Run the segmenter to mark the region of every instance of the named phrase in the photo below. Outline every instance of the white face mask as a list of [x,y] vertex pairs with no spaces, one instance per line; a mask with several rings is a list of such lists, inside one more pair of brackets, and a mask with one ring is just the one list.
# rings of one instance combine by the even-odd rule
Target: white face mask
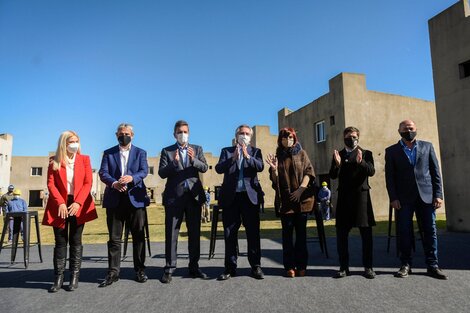
[[240,134],[239,136],[238,134],[238,143],[241,145],[249,146],[247,145],[249,145],[251,140],[251,136],[247,135]]
[[327,189],[327,186],[323,186],[323,189]]
[[73,142],[75,143],[70,143],[67,147],[67,151],[70,153],[76,153],[78,151],[79,147],[80,146],[78,142]]
[[179,133],[176,135],[177,139],[177,140],[180,145],[184,145],[188,143],[189,138],[189,134],[187,133]]
[[287,141],[287,147],[289,147],[289,148],[293,146],[294,144],[294,139],[292,139],[288,138]]

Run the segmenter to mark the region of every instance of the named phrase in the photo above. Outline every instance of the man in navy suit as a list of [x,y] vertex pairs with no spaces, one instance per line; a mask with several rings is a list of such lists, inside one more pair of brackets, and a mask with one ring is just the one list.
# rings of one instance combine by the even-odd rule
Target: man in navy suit
[[252,276],[257,279],[263,279],[264,275],[260,266],[261,253],[260,242],[260,229],[259,206],[262,195],[262,190],[256,173],[263,171],[264,165],[261,150],[250,145],[252,130],[248,125],[241,125],[236,129],[235,136],[236,144],[235,146],[223,148],[218,163],[215,167],[217,174],[224,174],[224,177],[219,196],[219,204],[223,210],[223,218],[225,245],[225,271],[219,276],[218,280],[226,280],[236,275],[237,261],[237,251],[238,231],[242,221],[245,228],[248,244],[248,259],[252,269],[251,272]]
[[411,254],[413,225],[412,220],[414,211],[422,226],[424,249],[428,275],[440,279],[448,279],[438,265],[437,248],[437,235],[435,219],[436,217],[435,210],[441,206],[443,197],[441,177],[437,159],[432,143],[416,139],[417,129],[415,123],[411,120],[405,120],[400,123],[398,130],[402,138],[399,142],[387,148],[385,155],[385,167],[386,185],[391,205],[396,210],[399,236],[399,244],[401,267],[395,276],[401,278],[406,277],[411,273],[412,259]]
[[132,236],[134,269],[136,273],[136,281],[143,283],[148,279],[145,273],[145,239],[144,228],[146,207],[149,203],[143,179],[148,175],[147,155],[145,151],[131,144],[134,134],[132,125],[123,123],[118,126],[116,134],[119,145],[112,147],[104,152],[99,173],[100,179],[106,186],[103,201],[103,206],[106,210],[108,231],[109,231],[108,252],[108,270],[105,280],[98,286],[105,287],[119,280],[121,253],[122,234],[125,223],[129,225]]
[[167,179],[165,189],[163,193],[163,204],[165,207],[165,249],[166,263],[161,281],[163,283],[167,283],[171,282],[173,273],[176,268],[177,258],[177,245],[179,232],[184,215],[186,218],[186,224],[188,231],[189,271],[190,277],[197,278],[207,279],[207,275],[199,269],[200,247],[201,208],[205,200],[205,195],[199,174],[207,171],[208,166],[201,146],[189,144],[189,126],[186,121],[180,120],[175,123],[173,136],[178,141],[174,144],[162,149],[158,173],[161,178]]

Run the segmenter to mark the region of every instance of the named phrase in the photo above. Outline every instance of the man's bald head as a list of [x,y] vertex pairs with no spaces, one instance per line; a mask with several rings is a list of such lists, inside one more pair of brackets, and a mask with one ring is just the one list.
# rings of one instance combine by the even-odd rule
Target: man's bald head
[[411,131],[416,131],[416,125],[414,121],[410,119],[406,119],[408,120],[402,120],[404,121],[400,122],[398,131],[400,132]]
[[398,131],[400,135],[406,142],[411,143],[414,141],[416,136],[417,132],[416,124],[412,120],[408,119],[403,121],[399,124],[399,128]]

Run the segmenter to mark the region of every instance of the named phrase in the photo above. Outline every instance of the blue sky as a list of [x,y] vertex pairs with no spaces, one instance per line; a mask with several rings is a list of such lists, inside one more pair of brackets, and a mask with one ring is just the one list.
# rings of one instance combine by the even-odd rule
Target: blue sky
[[81,138],[82,152],[92,157],[93,167],[99,167],[101,151],[116,144],[115,128],[121,121],[134,124],[136,134],[134,144],[147,150],[150,156],[157,156],[163,147],[174,142],[172,134],[174,121],[185,118],[190,124],[190,142],[202,145],[205,151],[218,155],[222,147],[229,145],[235,128],[242,123],[253,125],[270,125],[272,133],[277,133],[277,111],[284,107],[297,109],[328,92],[328,80],[341,72],[365,73],[368,89],[432,100],[434,96],[427,20],[458,1],[454,0],[402,0],[388,1],[366,0],[347,1],[214,0],[122,1],[0,0],[0,132],[14,135],[13,155],[46,155],[55,149],[59,134],[68,128],[77,131]]

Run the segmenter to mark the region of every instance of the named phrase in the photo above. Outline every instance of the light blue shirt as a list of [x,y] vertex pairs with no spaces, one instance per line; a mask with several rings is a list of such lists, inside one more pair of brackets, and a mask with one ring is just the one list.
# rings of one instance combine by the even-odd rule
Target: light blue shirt
[[414,167],[416,163],[418,141],[415,141],[411,149],[402,141],[404,140],[400,140],[400,143],[411,165]]
[[18,199],[13,199],[9,201],[6,207],[6,211],[7,213],[14,212],[27,212],[27,205],[25,200],[20,198]]

